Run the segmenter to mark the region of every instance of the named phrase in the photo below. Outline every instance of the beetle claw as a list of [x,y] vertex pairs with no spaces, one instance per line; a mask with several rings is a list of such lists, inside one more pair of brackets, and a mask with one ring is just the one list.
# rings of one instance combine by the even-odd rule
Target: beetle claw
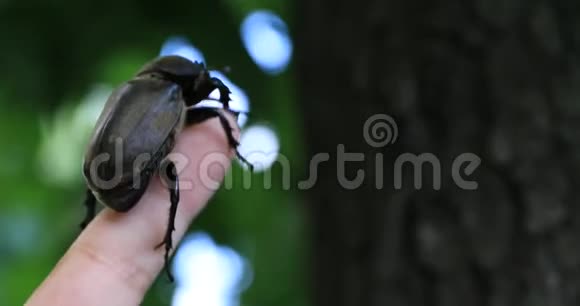
[[169,236],[165,237],[165,239],[155,246],[155,251],[163,246],[165,246],[165,249],[169,251],[170,250],[172,249],[172,243],[171,232],[173,232],[173,230],[171,230]]
[[162,242],[156,245],[154,249],[157,250],[161,247],[165,245],[166,243],[167,242],[163,241]]
[[[169,237],[167,237],[160,243],[155,247],[155,250],[158,250],[160,247],[165,246],[164,261],[164,269],[167,276],[170,282],[171,282],[175,281],[171,273],[169,265],[169,255],[172,248],[172,240],[170,235]],[[171,230],[170,233],[172,232]]]
[[248,167],[250,172],[254,172],[254,165],[247,160],[246,158],[241,155],[237,149],[236,150],[236,155],[239,160]]

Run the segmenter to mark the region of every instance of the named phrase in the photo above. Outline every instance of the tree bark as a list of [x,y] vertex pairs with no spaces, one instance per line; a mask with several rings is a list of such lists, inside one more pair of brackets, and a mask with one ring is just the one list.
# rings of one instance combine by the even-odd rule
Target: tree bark
[[[318,183],[306,193],[312,226],[312,269],[315,306],[400,305],[575,305],[580,298],[580,212],[578,208],[580,168],[580,2],[560,0],[548,1],[497,0],[320,1],[300,0],[297,12],[300,21],[297,31],[297,62],[302,107],[305,115],[306,139],[310,156],[322,152],[330,153],[331,161],[318,167]],[[441,190],[433,189],[432,168],[423,167],[423,188],[414,188],[412,167],[403,167],[403,188],[394,188],[394,162],[402,153],[432,153],[441,162]],[[363,125],[373,114],[389,114],[397,122],[399,137],[395,143],[381,148],[370,146],[363,136]],[[481,164],[473,175],[464,178],[478,182],[477,190],[463,190],[454,183],[451,171],[454,158],[468,151],[481,157]],[[346,163],[346,178],[354,179],[360,169],[364,170],[364,184],[350,191],[338,181],[337,148],[342,143],[347,151],[364,153],[365,161]],[[376,188],[376,175],[384,177],[383,188]],[[383,157],[382,167],[375,157],[381,153]]]

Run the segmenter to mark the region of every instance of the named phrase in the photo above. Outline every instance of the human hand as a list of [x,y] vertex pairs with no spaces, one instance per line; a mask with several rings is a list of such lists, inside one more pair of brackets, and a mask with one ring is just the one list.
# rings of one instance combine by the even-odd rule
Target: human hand
[[[154,249],[163,239],[166,229],[170,203],[167,189],[156,174],[152,180],[146,192],[137,205],[126,213],[119,213],[105,208],[84,230],[49,275],[30,297],[25,305],[32,306],[48,305],[55,306],[93,306],[138,305],[163,267],[164,248]],[[191,221],[195,218],[211,197],[215,190],[200,181],[200,163],[208,153],[221,153],[228,157],[225,165],[209,167],[205,174],[214,181],[222,181],[234,152],[229,146],[219,120],[215,118],[187,128],[179,135],[173,152],[178,152],[187,157],[188,163],[179,175],[180,182],[189,182],[193,188],[180,190],[180,200],[173,235],[174,247],[181,240]]]

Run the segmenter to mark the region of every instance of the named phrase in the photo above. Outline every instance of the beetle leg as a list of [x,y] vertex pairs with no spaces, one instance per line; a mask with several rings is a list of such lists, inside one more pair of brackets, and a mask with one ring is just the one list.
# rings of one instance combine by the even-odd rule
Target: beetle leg
[[220,98],[216,100],[223,104],[225,109],[229,109],[230,94],[231,92],[227,86],[219,79],[214,77],[212,77],[199,84],[194,87],[194,91],[190,95],[186,95],[186,106],[190,107],[195,105],[201,101],[207,99],[212,99],[207,97],[215,90],[218,89],[220,96]]
[[248,166],[251,172],[253,172],[254,167],[253,166],[246,158],[241,155],[237,149],[238,145],[239,147],[239,142],[235,139],[233,135],[231,126],[229,122],[223,113],[217,110],[215,110],[220,120],[221,124],[224,129],[225,132],[230,146],[235,149],[235,152],[237,157],[240,161]]
[[91,190],[87,188],[85,201],[84,204],[86,208],[86,214],[84,219],[81,223],[80,225],[81,229],[83,229],[91,222],[95,215],[96,209],[96,199],[94,195]]
[[214,87],[219,90],[220,96],[220,97],[219,101],[223,104],[225,109],[229,109],[229,101],[231,100],[229,95],[231,92],[227,86],[219,79],[212,76],[211,81]]
[[168,224],[164,239],[161,243],[156,246],[156,249],[164,245],[165,247],[164,262],[165,260],[164,268],[170,281],[173,282],[173,277],[170,271],[169,262],[169,253],[173,246],[172,243],[172,233],[175,229],[175,220],[179,199],[179,186],[177,172],[175,165],[172,161],[167,160],[165,165],[160,168],[163,171],[160,173],[165,180],[169,188],[171,206],[170,207]]
[[230,147],[234,148],[237,158],[243,163],[247,165],[251,172],[253,172],[253,165],[242,156],[237,149],[239,143],[233,135],[233,130],[229,122],[223,113],[218,109],[207,107],[197,107],[199,108],[188,109],[186,116],[186,124],[193,124],[202,122],[211,118],[218,117],[223,128],[226,134],[227,139]]

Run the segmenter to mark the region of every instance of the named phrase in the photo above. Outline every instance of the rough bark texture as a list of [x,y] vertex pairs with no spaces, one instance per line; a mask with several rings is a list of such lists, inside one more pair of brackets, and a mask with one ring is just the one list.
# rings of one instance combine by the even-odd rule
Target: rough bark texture
[[[580,193],[580,3],[576,0],[533,1],[515,0],[392,0],[326,1],[300,0],[297,15],[301,17],[297,31],[299,79],[310,154],[327,151],[336,157],[337,144],[344,144],[348,152],[364,152],[366,162],[347,163],[347,177],[354,178],[358,169],[365,169],[365,185],[348,191],[338,183],[335,159],[320,167],[318,184],[307,192],[313,230],[313,252],[314,295],[317,306],[366,305],[472,305],[576,305],[580,298]],[[393,160],[403,152],[431,152],[441,160],[442,188],[438,192],[431,187],[432,170],[425,168],[422,190],[414,190],[412,168],[405,167],[403,190],[393,189]],[[398,122],[399,138],[395,144],[377,150],[364,142],[363,123],[375,113],[389,114]],[[481,157],[482,163],[473,176],[480,185],[476,191],[465,191],[455,186],[450,173],[452,160],[462,152],[473,152]],[[384,189],[375,189],[374,176],[381,171],[385,174]],[[384,167],[375,167],[376,153],[384,153]]]

